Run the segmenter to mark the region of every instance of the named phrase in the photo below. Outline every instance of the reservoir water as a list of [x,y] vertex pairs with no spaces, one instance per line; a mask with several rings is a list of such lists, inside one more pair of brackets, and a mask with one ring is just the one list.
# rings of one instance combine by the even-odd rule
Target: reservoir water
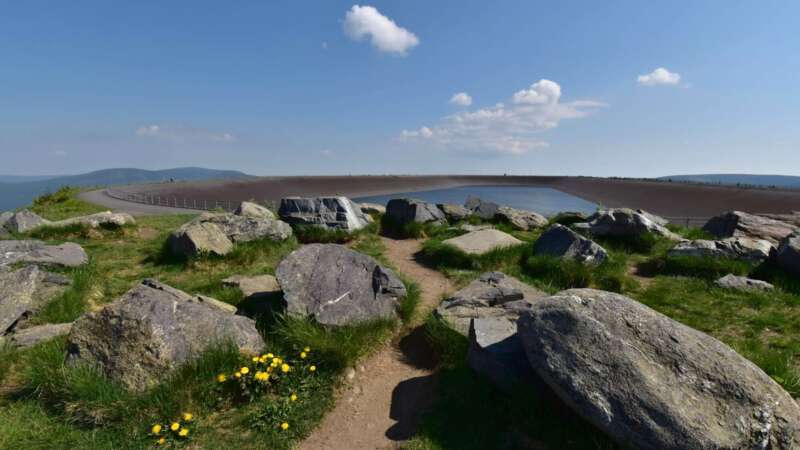
[[468,196],[472,195],[491,202],[515,208],[533,211],[546,216],[551,216],[564,211],[573,211],[587,213],[593,213],[598,208],[596,204],[551,188],[523,186],[464,186],[460,187],[411,192],[404,192],[387,195],[383,195],[354,198],[358,202],[370,202],[384,205],[393,198],[412,198],[434,203],[450,203],[463,205]]

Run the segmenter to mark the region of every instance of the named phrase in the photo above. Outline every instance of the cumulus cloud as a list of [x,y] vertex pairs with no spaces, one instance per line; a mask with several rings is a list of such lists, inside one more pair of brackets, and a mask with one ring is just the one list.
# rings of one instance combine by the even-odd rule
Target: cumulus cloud
[[553,81],[542,79],[527,88],[513,94],[510,105],[499,103],[493,106],[470,111],[461,112],[442,118],[436,126],[424,126],[415,130],[402,130],[400,138],[405,141],[425,141],[453,150],[481,154],[511,154],[518,155],[549,145],[537,135],[543,131],[556,128],[561,120],[582,118],[605,106],[605,103],[589,100],[579,100],[565,103],[560,102],[561,90],[559,85]]
[[665,68],[659,67],[650,73],[638,76],[637,81],[640,85],[648,86],[665,85],[678,85],[681,79],[681,75],[678,73],[671,72]]
[[415,34],[404,28],[399,26],[389,18],[381,14],[375,7],[355,5],[346,13],[343,25],[345,33],[353,40],[359,41],[369,37],[372,44],[380,51],[404,56],[411,49],[419,44],[419,40]]
[[163,139],[176,142],[199,141],[222,142],[231,142],[235,141],[235,136],[228,132],[216,132],[187,125],[157,124],[153,124],[140,127],[135,131],[137,136]]
[[460,106],[470,106],[472,103],[472,97],[465,92],[461,92],[454,94],[451,98],[449,102],[452,104]]

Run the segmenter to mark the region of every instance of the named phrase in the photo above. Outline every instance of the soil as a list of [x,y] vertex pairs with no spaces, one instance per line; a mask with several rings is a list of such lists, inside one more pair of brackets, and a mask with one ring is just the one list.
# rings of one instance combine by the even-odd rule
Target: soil
[[351,371],[333,410],[327,414],[320,425],[298,448],[307,450],[328,450],[393,449],[413,435],[421,416],[431,405],[437,389],[436,358],[427,346],[419,318],[425,317],[452,288],[448,280],[441,274],[418,263],[415,258],[421,247],[421,240],[399,240],[381,238],[386,248],[385,255],[397,270],[417,282],[421,290],[421,299],[416,316],[416,322],[411,324],[411,330],[363,361],[355,370]]

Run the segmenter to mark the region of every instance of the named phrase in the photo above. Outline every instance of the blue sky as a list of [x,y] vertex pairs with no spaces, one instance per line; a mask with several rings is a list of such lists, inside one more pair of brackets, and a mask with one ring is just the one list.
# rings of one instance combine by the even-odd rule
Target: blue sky
[[744,2],[716,1],[668,2],[400,1],[363,4],[333,1],[307,2],[105,1],[49,2],[6,2],[0,21],[0,174],[61,174],[124,166],[154,169],[189,165],[236,169],[259,175],[373,173],[488,173],[646,176],[712,172],[798,174],[800,170],[800,34],[797,30],[800,2]]

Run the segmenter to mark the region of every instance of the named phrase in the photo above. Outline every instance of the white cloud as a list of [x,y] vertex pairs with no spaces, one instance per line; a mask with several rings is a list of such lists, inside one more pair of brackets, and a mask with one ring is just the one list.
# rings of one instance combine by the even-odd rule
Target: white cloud
[[359,41],[369,36],[372,44],[381,51],[405,56],[409,50],[419,44],[419,40],[415,34],[404,28],[398,26],[389,18],[383,15],[375,8],[371,6],[365,6],[353,5],[346,14],[343,26],[346,34],[355,41]]
[[235,141],[235,136],[228,132],[215,132],[208,130],[185,125],[159,124],[153,124],[140,127],[135,131],[137,136],[170,140],[175,142],[198,141],[225,142],[231,142]]
[[563,119],[584,118],[606,104],[590,100],[579,100],[566,103],[560,102],[561,88],[557,83],[544,79],[535,83],[529,88],[513,94],[511,105],[500,103],[493,106],[470,111],[461,112],[442,118],[436,126],[424,126],[416,130],[402,130],[400,138],[405,141],[426,141],[456,151],[483,154],[521,154],[549,145],[536,134],[549,129],[556,128]]
[[460,106],[470,106],[472,103],[472,97],[465,92],[461,92],[454,94],[451,98],[449,102],[452,104]]
[[659,67],[649,74],[639,75],[637,79],[638,83],[645,86],[666,85],[678,85],[681,79],[681,75],[678,73],[671,72],[665,68]]

